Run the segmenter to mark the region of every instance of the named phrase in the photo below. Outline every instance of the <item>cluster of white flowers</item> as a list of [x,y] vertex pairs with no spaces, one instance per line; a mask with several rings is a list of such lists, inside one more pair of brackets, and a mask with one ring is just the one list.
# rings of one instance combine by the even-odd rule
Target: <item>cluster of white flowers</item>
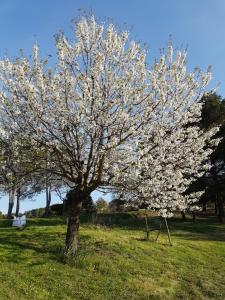
[[42,147],[51,153],[53,158],[50,170],[79,188],[87,194],[101,186],[115,186],[124,190],[135,201],[144,202],[164,216],[170,216],[175,209],[184,209],[190,202],[190,198],[184,195],[185,190],[195,176],[201,176],[200,166],[210,153],[202,148],[214,133],[212,130],[205,133],[196,126],[188,126],[197,121],[201,112],[200,100],[211,77],[210,69],[206,73],[196,70],[189,74],[186,69],[186,51],[173,52],[172,44],[168,46],[168,54],[163,54],[150,70],[146,66],[146,53],[138,43],[130,41],[128,32],[118,33],[112,24],[105,28],[97,23],[93,16],[89,19],[83,18],[75,25],[76,42],[69,42],[64,35],[57,36],[56,42],[58,57],[56,68],[53,72],[46,67],[47,62],[38,58],[38,47],[34,45],[32,61],[22,58],[11,61],[6,58],[0,61],[0,80],[1,84],[0,101],[1,122],[8,131],[21,135],[35,147]]
[[[155,210],[163,217],[171,217],[176,210],[185,211],[201,197],[201,192],[188,194],[187,189],[194,180],[199,177],[211,167],[207,161],[211,152],[210,148],[205,149],[206,142],[212,145],[216,145],[220,140],[211,138],[219,128],[214,128],[206,132],[200,129],[197,125],[200,120],[202,104],[201,99],[205,91],[205,87],[208,83],[211,77],[209,70],[205,74],[197,70],[193,73],[189,74],[186,70],[186,52],[178,52],[174,60],[172,58],[173,50],[171,44],[168,48],[168,56],[162,55],[159,61],[155,64],[150,72],[151,87],[151,96],[149,99],[154,107],[151,120],[144,128],[136,143],[136,147],[127,155],[126,164],[124,164],[124,170],[117,179],[122,182],[122,190],[127,200],[138,206],[142,205]],[[130,163],[128,161],[131,156]]]

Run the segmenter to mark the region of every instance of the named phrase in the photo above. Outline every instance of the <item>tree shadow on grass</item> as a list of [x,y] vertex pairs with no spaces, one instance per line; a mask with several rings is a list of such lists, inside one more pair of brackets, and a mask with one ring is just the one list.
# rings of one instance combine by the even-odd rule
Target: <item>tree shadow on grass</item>
[[218,223],[217,219],[214,217],[199,217],[195,222],[189,221],[183,222],[177,218],[174,218],[169,221],[169,226],[172,233],[174,235],[181,238],[188,239],[200,240],[221,241],[225,241],[225,224]]
[[210,227],[206,228],[205,230],[199,229],[196,227],[194,228],[188,228],[184,231],[181,231],[174,229],[175,230],[171,230],[171,235],[177,238],[183,239],[186,240],[205,241],[212,241],[225,242],[225,229],[217,228],[217,229]]
[[[95,223],[91,223],[94,225],[102,225],[106,227],[112,228],[120,228],[126,230],[143,230],[145,227],[145,220],[144,218],[139,216],[134,213],[105,213],[101,214],[98,214]],[[149,222],[150,222],[150,226],[158,227],[160,222],[159,218],[158,217],[154,217],[152,218],[148,218]]]
[[5,228],[3,229],[10,227],[11,227],[12,221],[13,220],[0,220],[0,229]]
[[[0,246],[1,250],[4,254],[3,259],[8,258],[10,262],[19,263],[22,259],[25,263],[27,259],[30,260],[35,253],[40,254],[39,258],[43,258],[43,262],[47,258],[49,259],[58,260],[59,256],[60,247],[62,244],[63,238],[59,239],[59,234],[52,234],[40,232],[25,234],[16,235],[12,236],[12,231],[10,235],[0,236]],[[31,250],[33,252],[28,252]],[[1,260],[1,253],[0,258]]]
[[[181,218],[177,218],[175,217],[167,220],[171,234],[171,235],[181,239],[194,240],[224,241],[225,241],[225,224],[218,223],[218,222],[215,216],[199,216],[194,223],[192,220],[182,221]],[[120,213],[115,214],[103,214],[99,216],[97,220],[98,224],[103,225],[110,228],[117,228],[127,230],[139,230],[143,232],[144,237],[146,228],[145,219],[137,216],[134,214]],[[152,232],[156,232],[160,229],[160,224],[162,221],[162,228],[161,232],[166,234],[166,227],[163,219],[157,216],[153,216],[148,218],[148,224],[150,231],[150,236]]]
[[66,218],[62,217],[51,217],[47,218],[38,218],[28,219],[27,222],[27,226],[31,226],[34,227],[39,226],[37,227],[44,226],[51,226],[66,225]]
[[[57,261],[59,263],[64,263],[63,257],[64,247],[65,233],[33,232],[24,232],[19,235],[16,234],[12,237],[12,230],[11,234],[7,234],[2,236],[0,235],[0,261],[7,261],[18,264],[22,262],[30,266],[37,265],[42,265],[51,260]],[[81,237],[80,241],[83,249],[86,250],[87,246],[91,244],[89,241],[91,237],[87,235]],[[36,262],[32,263],[32,258]],[[3,253],[1,256],[1,252]]]
[[[2,228],[0,231],[0,262],[4,260],[16,263],[21,263],[21,261],[28,265],[32,265],[32,258],[35,265],[46,263],[49,259],[63,263],[62,256],[64,244],[65,234],[64,230],[57,233],[57,229],[52,230],[49,226],[61,225],[64,221],[63,219],[57,218],[55,219],[38,219],[31,222],[32,227],[25,228],[25,230],[21,231],[14,228]],[[187,240],[206,241],[225,241],[225,225],[222,225],[216,222],[214,218],[200,218],[193,222],[192,221],[184,222],[177,218],[168,220],[168,222],[172,238],[175,238]],[[111,215],[110,224],[105,226],[110,226],[110,228],[117,228],[127,230],[138,230],[143,235],[135,240],[142,242],[148,242],[144,239],[145,233],[145,225],[144,220],[127,214],[121,214],[113,216]],[[94,241],[90,235],[81,234],[81,251],[90,253],[107,249],[107,245],[103,245],[98,241]],[[157,234],[157,230],[159,229],[160,219],[156,217],[149,218],[150,236],[152,231],[154,234],[153,240]],[[161,232],[165,235],[166,230],[164,225]],[[38,226],[44,226],[39,231]],[[156,244],[163,244],[158,240]],[[93,229],[93,225],[89,227]],[[167,243],[163,242],[167,247]]]

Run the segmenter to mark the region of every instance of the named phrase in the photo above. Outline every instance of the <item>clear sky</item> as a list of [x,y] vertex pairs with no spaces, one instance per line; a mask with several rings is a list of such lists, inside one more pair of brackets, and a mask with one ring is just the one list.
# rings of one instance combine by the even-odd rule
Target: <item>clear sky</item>
[[[188,64],[190,69],[196,66],[206,69],[208,65],[212,65],[213,75],[213,79],[211,85],[213,87],[220,83],[218,93],[225,98],[225,80],[224,76],[225,64],[225,0],[35,0],[0,0],[0,56],[4,55],[6,51],[11,56],[18,55],[18,50],[22,48],[28,56],[31,52],[32,45],[36,42],[40,45],[43,55],[52,54],[52,62],[54,62],[55,53],[54,46],[54,34],[62,30],[70,36],[72,31],[71,20],[78,15],[79,9],[93,12],[99,19],[103,21],[108,18],[118,25],[120,29],[132,29],[132,37],[143,43],[146,43],[149,47],[148,59],[150,64],[159,55],[159,49],[166,46],[169,36],[172,35],[172,39],[175,46],[180,47],[188,47]],[[44,206],[44,198],[40,197],[36,202],[27,201],[23,203],[22,210],[30,209],[32,207],[37,207]],[[0,211],[6,209],[3,199],[0,199]],[[97,193],[94,197],[98,197]]]

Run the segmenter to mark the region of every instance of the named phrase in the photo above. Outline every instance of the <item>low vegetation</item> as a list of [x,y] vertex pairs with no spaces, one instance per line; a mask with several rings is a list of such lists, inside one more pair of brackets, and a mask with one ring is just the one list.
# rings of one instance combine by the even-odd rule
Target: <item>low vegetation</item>
[[126,213],[102,214],[88,222],[87,217],[83,216],[81,221],[80,240],[80,247],[77,256],[66,263],[63,260],[62,250],[64,246],[66,222],[63,218],[33,219],[28,221],[28,226],[23,230],[11,228],[9,220],[0,220],[0,300],[11,299],[98,299],[225,299],[224,281],[225,275],[225,225],[217,223],[215,217],[198,217],[195,223],[190,220],[182,222],[180,218],[175,218],[169,221],[173,244],[171,248],[164,228],[157,242],[154,242],[159,226],[159,220],[155,217],[149,218],[150,231],[150,241],[145,241],[144,222],[143,216],[137,213]]

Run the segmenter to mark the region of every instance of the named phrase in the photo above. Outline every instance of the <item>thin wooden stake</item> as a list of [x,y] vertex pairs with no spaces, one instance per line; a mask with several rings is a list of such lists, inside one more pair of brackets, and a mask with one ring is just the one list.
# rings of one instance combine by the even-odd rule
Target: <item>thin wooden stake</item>
[[170,233],[168,225],[167,220],[165,217],[164,220],[166,225],[168,238],[170,246],[172,246],[171,237],[170,238]]
[[157,241],[160,233],[161,232],[162,224],[161,219],[160,221],[160,227],[158,231],[157,236],[155,242]]
[[148,222],[147,215],[146,213],[145,218],[146,232],[146,240],[149,240],[149,236],[150,232]]

